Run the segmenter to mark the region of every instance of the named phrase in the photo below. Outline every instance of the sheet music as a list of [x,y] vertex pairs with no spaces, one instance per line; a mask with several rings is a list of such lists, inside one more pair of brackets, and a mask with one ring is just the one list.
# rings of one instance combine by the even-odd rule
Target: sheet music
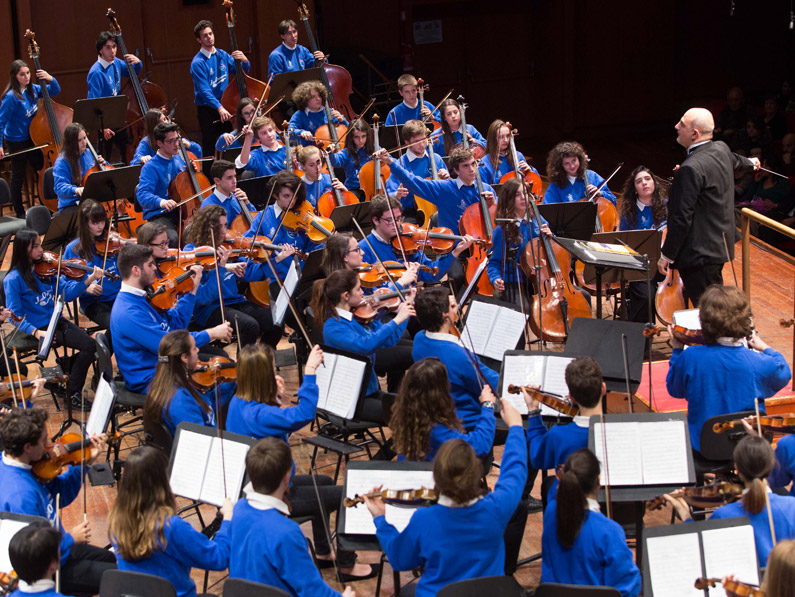
[[[212,442],[200,495],[200,501],[218,506],[222,506],[225,496],[234,502],[238,501],[245,473],[245,458],[250,446],[245,444],[215,437]],[[224,494],[224,467],[226,480],[226,496]],[[221,441],[223,441],[223,462],[225,466],[222,466],[222,458]]]
[[648,538],[646,543],[652,590],[654,597],[703,597],[703,591],[695,589],[694,584],[695,580],[702,576],[701,557],[698,532]]
[[702,537],[705,565],[705,577],[721,578],[728,574],[734,574],[736,579],[742,582],[759,586],[758,565],[753,529],[749,524],[739,526],[708,530],[701,532]]
[[337,355],[333,353],[328,353],[324,352],[324,366],[317,367],[316,372],[316,382],[319,390],[318,399],[318,407],[325,410],[328,394],[329,386],[333,371],[336,363]]
[[499,308],[497,305],[480,301],[472,301],[470,305],[464,329],[461,335],[462,342],[473,352],[479,355],[484,356],[491,332],[496,320]]
[[91,409],[85,431],[87,437],[91,437],[91,435],[104,433],[109,418],[110,410],[113,406],[114,398],[113,391],[110,385],[102,375],[100,375]]
[[558,356],[546,356],[543,379],[542,391],[563,397],[567,396],[569,392],[565,380],[565,371],[568,365],[575,358]]
[[64,308],[64,299],[59,295],[55,303],[53,312],[45,334],[44,341],[39,343],[40,348],[37,356],[42,360],[46,360],[53,341],[54,335],[56,331],[56,325],[59,320]]
[[639,424],[634,422],[626,423],[611,422],[606,424],[607,430],[607,467],[605,466],[604,451],[604,443],[602,437],[602,423],[594,423],[595,453],[600,462],[602,471],[601,479],[603,485],[617,486],[622,485],[643,485],[643,473],[642,462],[637,451],[641,441],[641,436]]
[[9,556],[9,545],[12,538],[23,528],[31,523],[8,519],[3,519],[0,523],[0,572],[10,573],[13,569]]
[[[321,385],[321,379],[319,375],[317,380],[321,396],[326,395],[323,408],[327,411],[347,419],[353,419],[364,377],[367,373],[366,362],[335,354],[334,365],[329,373],[324,372],[322,379],[323,385]],[[316,373],[324,368],[318,367]]]
[[691,330],[701,330],[701,324],[699,314],[700,312],[698,308],[693,309],[688,309],[676,311],[673,314],[673,324],[681,326]]
[[[541,385],[543,380],[544,357],[535,355],[506,355],[503,364],[502,393],[501,398],[512,404],[521,414],[527,414],[528,410],[522,394],[511,394],[507,392],[508,385]],[[550,414],[543,411],[546,410],[555,413],[551,408],[542,405],[542,414]]]
[[294,292],[300,279],[300,271],[294,258],[283,283],[284,287],[277,297],[273,311],[273,320],[275,325],[281,325],[288,307],[289,297],[294,296]]
[[519,340],[523,333],[526,320],[522,313],[505,307],[498,307],[496,319],[492,327],[483,355],[499,361],[503,360],[506,351],[515,349]]
[[643,423],[640,448],[643,471],[643,481],[645,485],[664,484],[684,484],[688,482],[688,459],[686,451],[685,421],[677,420],[648,423]]
[[177,495],[191,499],[199,499],[213,437],[184,430],[179,431],[179,439],[173,462],[170,479],[170,484],[173,492]]

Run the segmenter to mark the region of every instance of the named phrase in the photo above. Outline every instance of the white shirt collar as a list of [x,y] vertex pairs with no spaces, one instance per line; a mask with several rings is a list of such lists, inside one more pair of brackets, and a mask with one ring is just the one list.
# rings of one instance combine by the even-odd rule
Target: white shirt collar
[[273,204],[274,209],[274,213],[277,218],[280,217],[284,210],[276,203]]
[[200,51],[206,58],[210,58],[216,51],[216,49],[214,46],[211,52],[202,47]]
[[283,145],[278,143],[275,149],[270,148],[260,144],[260,148],[263,153],[266,152],[273,152],[277,151],[283,147]]
[[351,311],[343,310],[345,309],[335,308],[338,315],[343,318],[349,321],[351,321],[353,316]]
[[216,189],[214,192],[214,194],[221,202],[225,202],[233,197],[231,196],[233,195],[226,196],[222,195],[220,191]]
[[372,230],[372,234],[376,240],[377,239],[380,242],[386,244],[390,244],[389,241],[384,240],[375,230]]
[[410,163],[418,159],[424,158],[426,156],[427,152],[427,147],[426,149],[422,155],[416,155],[413,151],[409,150],[406,153],[407,158]]
[[599,504],[595,499],[591,498],[586,498],[588,509],[591,511],[598,512],[602,511]]
[[310,110],[308,107],[304,109],[304,111],[307,115],[311,114],[315,113],[314,114],[322,112],[325,109],[322,107],[316,111]]
[[705,144],[711,141],[712,141],[712,139],[708,139],[701,142],[695,143],[691,145],[687,148],[687,155],[690,155],[695,148]]
[[98,56],[98,62],[100,63],[103,68],[107,69],[114,62],[109,62],[105,60],[100,56]]
[[648,206],[640,201],[640,199],[637,199],[636,202],[637,207],[639,211],[643,211],[644,209],[648,207],[652,207],[653,206],[649,205]]
[[456,185],[459,190],[463,187],[466,186],[474,186],[474,181],[472,185],[465,185],[465,184],[460,177],[458,177],[454,179],[454,181]]
[[21,593],[41,593],[55,588],[55,581],[51,579],[41,579],[30,584],[20,579],[18,587]]
[[290,51],[294,51],[297,49],[298,45],[296,42],[296,45],[292,48],[290,48],[283,40],[282,44],[286,49]]
[[576,177],[567,175],[567,178],[570,184],[574,184],[574,183],[577,179]]
[[585,428],[589,428],[590,417],[585,416],[581,415],[577,415],[573,417],[573,423],[579,427]]
[[438,504],[447,507],[454,508],[467,507],[472,505],[479,501],[484,496],[480,496],[462,504],[460,504],[454,501],[449,497],[443,494],[441,494],[438,499]]
[[742,346],[746,346],[746,340],[743,338],[718,337],[716,339],[716,343],[723,346],[734,347]]
[[436,332],[430,332],[426,331],[426,337],[433,340],[444,341],[451,342],[463,347],[463,345],[459,338],[453,335],[448,333]]
[[146,291],[142,289],[137,288],[131,285],[122,282],[120,292],[125,292],[130,293],[137,296],[144,297],[146,296]]
[[259,493],[253,490],[252,484],[248,483],[244,489],[247,503],[255,509],[263,511],[271,509],[275,509],[286,516],[291,515],[288,506],[281,500],[272,496]]
[[29,464],[27,464],[13,458],[3,453],[2,458],[2,462],[6,465],[12,467],[19,468],[25,470],[29,470],[33,467]]

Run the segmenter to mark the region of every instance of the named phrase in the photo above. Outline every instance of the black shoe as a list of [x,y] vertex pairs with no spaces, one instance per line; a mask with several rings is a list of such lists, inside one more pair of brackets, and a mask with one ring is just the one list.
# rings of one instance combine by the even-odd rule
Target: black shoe
[[370,564],[371,572],[363,576],[356,576],[344,573],[339,573],[338,577],[339,583],[346,583],[364,580],[376,577],[379,573],[381,569],[381,564]]
[[80,393],[75,393],[72,397],[71,402],[72,410],[76,410],[79,412],[90,412],[92,405],[92,401],[88,400],[82,400]]
[[529,496],[526,500],[526,509],[528,514],[536,513],[543,510],[543,502],[535,498]]

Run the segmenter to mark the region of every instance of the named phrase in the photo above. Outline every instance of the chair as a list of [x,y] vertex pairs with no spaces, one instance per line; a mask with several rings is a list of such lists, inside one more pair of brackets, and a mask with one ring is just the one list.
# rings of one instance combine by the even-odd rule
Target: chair
[[57,200],[57,195],[54,188],[54,172],[52,167],[46,169],[43,175],[42,186],[43,198],[49,200]]
[[157,576],[141,573],[117,570],[107,570],[102,574],[99,593],[100,597],[176,597],[176,590],[168,580]]
[[281,589],[255,582],[236,578],[230,578],[225,581],[223,592],[223,597],[289,597],[290,594]]
[[[578,585],[551,583],[542,583],[537,588],[535,592],[535,597],[614,597],[622,595],[616,588],[604,586]],[[442,591],[438,595],[442,597]]]
[[[438,597],[480,597],[483,595],[498,595],[501,597],[520,597],[524,595],[524,590],[512,576],[493,576],[489,577],[475,578],[456,582],[442,588],[438,593]],[[556,595],[564,595],[561,593],[556,593]],[[537,597],[541,593],[536,593]]]
[[[13,217],[0,216],[0,263],[4,260],[9,244],[15,232],[25,226],[25,221],[19,218]],[[0,206],[8,205],[11,201],[10,190],[9,186],[5,179],[0,178]]]
[[733,468],[733,452],[737,443],[745,434],[744,428],[738,427],[733,432],[723,433],[716,433],[713,429],[714,424],[732,420],[738,420],[755,413],[752,411],[735,412],[710,418],[703,424],[700,435],[700,451],[694,451],[694,465],[698,481],[702,482],[705,473],[729,473]]
[[52,214],[46,206],[40,205],[36,205],[29,208],[26,213],[26,223],[27,227],[33,229],[39,236],[44,237],[48,231],[52,218]]
[[171,454],[173,445],[173,437],[169,429],[162,421],[157,424],[151,422],[144,419],[143,424],[145,444],[155,446],[163,450],[168,457]]

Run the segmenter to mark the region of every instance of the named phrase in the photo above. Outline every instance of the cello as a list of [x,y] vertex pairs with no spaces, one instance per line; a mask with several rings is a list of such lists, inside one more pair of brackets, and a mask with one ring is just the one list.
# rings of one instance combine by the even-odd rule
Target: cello
[[[665,278],[658,285],[655,296],[655,310],[658,318],[666,325],[670,325],[673,321],[673,313],[676,311],[687,309],[689,302],[684,297],[684,288],[682,279],[678,271],[669,265]],[[667,227],[663,230],[662,243],[664,245],[667,233]]]
[[[418,104],[421,116],[422,107],[424,107],[424,92],[427,86],[422,78],[417,78]],[[432,126],[431,136],[432,135],[441,128],[441,123],[436,120],[433,115],[433,110],[428,117],[422,118],[421,123]]]
[[[228,84],[221,97],[221,105],[231,114],[235,114],[240,100],[249,97],[257,104],[263,99],[267,100],[269,93],[269,85],[248,75],[244,71],[240,60],[234,58],[236,84]],[[223,4],[226,14],[227,27],[230,35],[230,45],[232,52],[238,50],[235,32],[235,19],[232,0],[224,0]],[[238,123],[237,127],[242,128],[242,123]]]
[[202,200],[207,197],[214,187],[198,166],[195,160],[199,159],[185,148],[182,136],[178,134],[178,146],[179,154],[186,165],[185,170],[179,173],[170,183],[168,188],[169,198],[179,204],[181,226],[178,232],[180,236],[180,246],[185,227],[191,222],[193,216],[200,208]]
[[588,185],[587,172],[583,176],[583,180],[586,191],[586,196],[578,201],[589,201],[597,205],[597,214],[595,222],[595,230],[597,233],[606,232],[612,232],[618,228],[619,221],[616,207],[607,199],[598,195],[607,184],[623,166],[623,162],[621,162],[609,177],[607,177],[591,195],[588,195],[587,189]]
[[[41,88],[41,96],[37,103],[37,112],[31,121],[29,130],[31,139],[35,146],[44,146],[41,150],[44,157],[43,166],[38,175],[38,193],[40,201],[52,212],[58,211],[57,198],[45,199],[44,194],[44,173],[46,169],[52,167],[60,153],[64,128],[73,121],[73,109],[52,101],[46,83]],[[40,55],[39,47],[35,39],[35,35],[31,30],[27,29],[24,36],[28,41],[29,56],[34,63],[35,71],[42,70],[39,59]]]
[[515,136],[518,135],[518,131],[512,127],[511,122],[505,122],[505,126],[509,129],[510,133],[509,140],[509,149],[513,163],[515,169],[501,177],[499,184],[505,184],[509,179],[514,177],[518,180],[524,180],[530,194],[535,197],[537,203],[541,203],[542,199],[542,181],[539,174],[528,168],[526,173],[521,173],[518,166],[519,162],[518,155],[515,144]]
[[[370,201],[374,195],[385,193],[386,181],[390,176],[391,172],[388,166],[382,163],[381,160],[374,159],[364,164],[359,171],[360,189],[364,192],[366,201]],[[373,114],[373,134],[374,152],[377,152],[381,149],[379,139],[379,118],[378,114]]]
[[[333,187],[320,196],[317,203],[317,211],[323,216],[328,218],[336,207],[341,206],[359,203],[359,198],[352,192],[348,190],[341,191]],[[332,183],[337,180],[328,152],[323,151],[323,155],[332,181]]]

